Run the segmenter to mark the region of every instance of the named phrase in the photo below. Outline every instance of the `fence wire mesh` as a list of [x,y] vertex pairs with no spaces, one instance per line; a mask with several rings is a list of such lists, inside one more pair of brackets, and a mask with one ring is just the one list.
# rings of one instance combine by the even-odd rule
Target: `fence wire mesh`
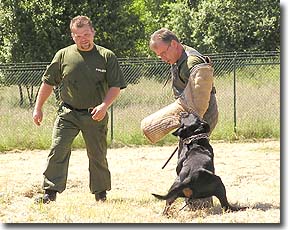
[[[247,135],[253,137],[256,127],[260,128],[263,137],[279,137],[280,133],[280,51],[267,52],[207,54],[212,60],[214,67],[214,71],[219,110],[219,121],[211,137],[219,140],[227,138],[220,130],[226,129],[238,135]],[[170,74],[170,66],[160,60],[151,58],[142,58],[124,59],[120,58],[119,62],[128,86],[121,93],[119,97],[109,112],[110,118],[110,141],[126,144],[140,144],[147,143],[140,129],[141,120],[145,117],[174,101],[171,87]],[[35,102],[41,82],[41,78],[46,68],[49,63],[12,63],[8,64],[0,64],[0,105],[6,116],[16,108],[24,110],[31,110]],[[32,125],[32,117],[25,117],[21,122]],[[51,104],[57,111],[57,104],[52,99]]]

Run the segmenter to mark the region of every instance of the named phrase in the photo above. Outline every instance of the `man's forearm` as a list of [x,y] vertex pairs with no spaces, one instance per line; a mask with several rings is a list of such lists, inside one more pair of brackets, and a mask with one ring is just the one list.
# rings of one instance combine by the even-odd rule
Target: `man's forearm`
[[53,86],[49,85],[45,83],[42,83],[41,87],[40,85],[40,88],[35,105],[35,110],[41,110],[43,106],[43,105],[48,98],[51,94],[53,90]]
[[103,101],[103,105],[104,103],[106,107],[107,106],[108,109],[116,99],[120,93],[120,88],[116,87],[111,87],[108,91],[106,96],[104,100]]

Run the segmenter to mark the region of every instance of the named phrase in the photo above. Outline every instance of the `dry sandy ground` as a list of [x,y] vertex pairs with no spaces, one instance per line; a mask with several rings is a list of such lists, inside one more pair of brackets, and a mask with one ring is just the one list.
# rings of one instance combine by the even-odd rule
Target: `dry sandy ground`
[[[212,142],[215,154],[215,164],[216,172],[222,179],[226,187],[228,199],[235,204],[251,205],[256,210],[261,210],[261,214],[255,217],[251,210],[252,218],[247,216],[242,221],[257,223],[280,223],[280,142],[271,140],[266,141],[242,143],[232,143]],[[145,194],[142,196],[150,196],[151,192],[165,194],[175,177],[176,154],[163,171],[161,168],[176,146],[148,147],[128,147],[108,150],[108,159],[112,177],[112,190],[108,193],[109,197],[120,195],[128,196],[138,194]],[[16,223],[29,221],[25,209],[29,210],[34,199],[41,192],[42,174],[48,151],[17,151],[0,153],[0,223]],[[68,196],[68,191],[89,193],[88,180],[88,162],[85,150],[74,150],[71,155],[67,187],[63,193],[58,195],[57,201]],[[204,220],[215,222],[210,216]],[[226,220],[220,218],[219,222]]]

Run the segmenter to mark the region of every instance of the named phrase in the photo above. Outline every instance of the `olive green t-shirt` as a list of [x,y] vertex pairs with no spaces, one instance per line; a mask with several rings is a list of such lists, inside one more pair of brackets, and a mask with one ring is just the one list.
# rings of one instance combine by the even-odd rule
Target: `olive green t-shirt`
[[94,47],[91,51],[82,51],[78,50],[76,44],[71,45],[58,51],[55,55],[51,63],[47,68],[42,78],[44,82],[50,85],[60,87],[60,94],[61,100],[75,108],[80,109],[84,109],[98,105],[102,103],[105,97],[107,92],[110,87],[118,87],[122,89],[126,87],[126,84],[116,56],[113,52],[103,47],[96,45]]

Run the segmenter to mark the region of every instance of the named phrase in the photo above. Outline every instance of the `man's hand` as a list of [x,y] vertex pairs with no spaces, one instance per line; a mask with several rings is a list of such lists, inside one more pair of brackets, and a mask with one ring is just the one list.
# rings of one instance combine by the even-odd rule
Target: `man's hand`
[[100,120],[104,119],[105,116],[107,112],[108,106],[107,106],[103,103],[99,105],[94,108],[91,113],[92,115],[92,119],[96,120],[97,121],[102,121]]
[[41,123],[43,118],[43,114],[41,110],[36,110],[34,109],[32,117],[33,117],[33,119],[34,123],[38,126],[40,126]]
[[42,107],[44,103],[45,102],[52,92],[53,88],[54,87],[43,82],[40,87],[38,95],[36,101],[32,117],[35,124],[39,126],[41,123],[43,118]]
[[118,87],[112,87],[108,90],[107,94],[104,99],[102,103],[94,108],[91,113],[92,115],[92,119],[93,119],[97,121],[101,121],[105,116],[109,107],[118,96],[120,92],[120,88]]

